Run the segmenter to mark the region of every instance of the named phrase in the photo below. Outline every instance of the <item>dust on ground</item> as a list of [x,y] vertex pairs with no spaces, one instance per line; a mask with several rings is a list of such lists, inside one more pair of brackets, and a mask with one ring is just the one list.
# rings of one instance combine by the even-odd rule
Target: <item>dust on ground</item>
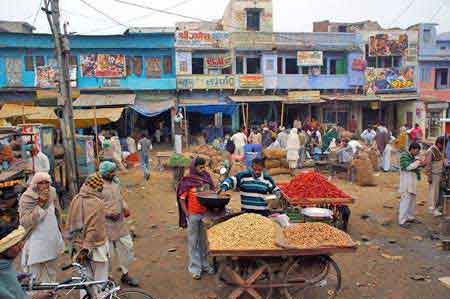
[[[398,173],[376,173],[376,187],[361,187],[340,179],[332,178],[333,183],[356,198],[356,202],[352,205],[349,232],[355,241],[360,241],[360,246],[355,254],[341,254],[334,256],[341,268],[343,276],[343,289],[338,298],[381,298],[386,299],[415,298],[449,298],[450,290],[438,281],[439,277],[450,275],[450,254],[441,250],[439,241],[433,239],[439,228],[439,218],[434,218],[426,211],[427,186],[424,178],[419,184],[417,218],[423,222],[407,230],[398,226],[396,221],[399,196],[397,191],[398,181]],[[158,298],[183,299],[200,299],[213,298],[219,293],[213,276],[205,276],[199,281],[193,280],[187,271],[186,231],[178,228],[178,217],[174,191],[172,185],[172,176],[170,171],[152,170],[150,182],[144,182],[141,169],[134,169],[121,177],[135,222],[134,229],[137,235],[135,246],[137,260],[131,268],[130,273],[140,279],[142,287],[148,290]],[[276,181],[286,180],[286,177],[275,177]],[[234,197],[234,205],[238,205],[237,193]],[[369,240],[363,243],[362,239]]]

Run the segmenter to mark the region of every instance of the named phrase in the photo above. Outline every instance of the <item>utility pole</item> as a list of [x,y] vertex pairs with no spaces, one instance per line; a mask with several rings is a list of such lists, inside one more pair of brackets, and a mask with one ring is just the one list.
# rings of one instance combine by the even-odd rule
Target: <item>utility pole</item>
[[64,26],[65,34],[61,34],[60,16],[59,5],[59,0],[44,0],[45,8],[42,9],[46,14],[54,40],[55,47],[55,51],[59,69],[58,76],[59,83],[58,106],[62,107],[62,117],[59,115],[63,140],[63,144],[65,152],[64,157],[65,161],[66,177],[69,189],[69,195],[71,199],[78,191],[79,181],[79,177],[77,165],[74,123],[70,82],[70,71],[69,66],[70,50],[66,26]]

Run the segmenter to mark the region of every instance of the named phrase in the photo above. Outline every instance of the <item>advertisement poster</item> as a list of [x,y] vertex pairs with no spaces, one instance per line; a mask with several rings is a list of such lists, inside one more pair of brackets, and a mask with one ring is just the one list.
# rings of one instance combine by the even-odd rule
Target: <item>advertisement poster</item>
[[364,71],[366,67],[366,62],[364,58],[362,57],[357,57],[359,58],[355,58],[352,62],[352,70],[359,71]]
[[297,54],[297,65],[300,66],[322,66],[323,64],[323,52],[321,51],[298,51]]
[[255,74],[253,75],[240,75],[239,78],[239,84],[240,88],[257,89],[265,88],[264,87],[264,79],[262,75],[260,74]]
[[81,73],[83,77],[113,77],[117,78],[126,76],[126,68],[125,57],[124,55],[104,54],[90,54],[88,55],[81,55],[80,58],[81,69]]
[[372,95],[374,94],[389,91],[387,92],[397,91],[395,90],[403,91],[408,90],[415,91],[415,84],[414,79],[415,75],[415,71],[414,67],[406,67],[404,68],[367,68],[365,72],[365,78],[366,82],[364,88],[367,95]]
[[176,39],[175,43],[175,47],[186,48],[228,48],[230,41],[230,33],[221,31],[179,31],[175,33]]
[[148,78],[160,78],[162,73],[161,64],[161,59],[156,57],[151,57],[153,58],[148,58],[146,59],[146,63],[147,67],[146,72]]
[[82,77],[95,77],[95,72],[97,55],[93,54],[88,54],[90,55],[82,55],[80,56],[81,74]]
[[[36,87],[45,88],[56,88],[58,84],[58,78],[59,70],[57,66],[44,66],[36,67]],[[70,66],[70,87],[76,87],[77,73],[77,68],[74,64],[74,66]]]
[[212,69],[221,69],[230,67],[232,63],[232,59],[230,55],[228,54],[220,54],[216,55],[208,55],[204,57],[204,60],[205,68]]
[[176,74],[179,75],[188,75],[192,74],[192,53],[190,52],[176,52]]
[[401,34],[389,33],[384,33],[382,34],[377,34],[373,36],[370,36],[369,43],[369,56],[404,56],[407,54],[408,44],[408,35],[405,33]]
[[177,89],[189,90],[196,89],[235,89],[235,81],[233,75],[200,75],[196,76],[189,76],[177,77]]

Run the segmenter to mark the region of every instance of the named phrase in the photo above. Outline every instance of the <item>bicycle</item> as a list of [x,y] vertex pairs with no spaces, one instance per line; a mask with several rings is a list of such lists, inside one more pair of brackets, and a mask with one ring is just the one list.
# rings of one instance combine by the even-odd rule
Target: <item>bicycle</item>
[[73,290],[83,290],[87,293],[82,299],[154,299],[153,296],[143,289],[137,288],[130,288],[122,289],[112,280],[93,281],[89,276],[86,268],[77,263],[72,263],[72,264],[62,267],[61,271],[66,271],[73,268],[78,272],[79,276],[69,278],[61,282],[53,283],[35,283],[30,274],[26,272],[22,277],[22,279],[29,278],[30,281],[21,283],[23,290],[27,292],[32,291],[54,291],[56,299],[58,297],[57,293],[64,290],[68,290],[63,296],[68,296]]

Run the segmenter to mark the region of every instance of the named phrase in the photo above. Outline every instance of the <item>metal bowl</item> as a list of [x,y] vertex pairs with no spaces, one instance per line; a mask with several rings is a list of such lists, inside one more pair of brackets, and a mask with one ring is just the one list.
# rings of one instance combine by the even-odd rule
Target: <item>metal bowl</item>
[[210,191],[206,191],[204,192],[200,192],[196,194],[199,202],[200,204],[208,209],[224,209],[229,203],[231,199],[231,195],[220,195],[215,192]]
[[311,218],[332,218],[333,216],[333,211],[328,209],[312,207],[310,208],[305,208],[301,210],[301,213],[305,216]]

